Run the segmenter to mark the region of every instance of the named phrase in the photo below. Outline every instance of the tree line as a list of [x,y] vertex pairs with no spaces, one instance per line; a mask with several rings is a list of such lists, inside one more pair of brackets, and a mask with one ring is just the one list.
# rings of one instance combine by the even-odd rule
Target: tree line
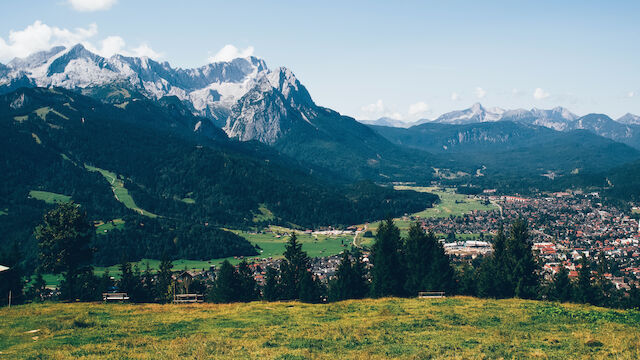
[[[562,265],[551,282],[542,278],[540,268],[532,252],[532,245],[525,220],[518,219],[505,231],[501,228],[493,240],[493,253],[470,264],[454,265],[433,233],[425,232],[418,223],[412,224],[406,237],[402,237],[399,228],[390,219],[380,223],[367,262],[360,249],[345,250],[340,256],[340,263],[333,277],[325,283],[312,272],[312,262],[294,233],[287,242],[283,259],[272,266],[262,270],[244,260],[235,266],[225,260],[212,278],[194,279],[187,284],[175,281],[172,261],[164,256],[157,272],[153,273],[147,263],[144,271],[123,259],[119,267],[120,277],[115,282],[107,270],[101,277],[95,276],[91,264],[92,255],[91,240],[95,233],[84,212],[74,203],[60,205],[46,214],[36,230],[40,257],[40,267],[29,288],[25,291],[17,259],[19,254],[18,248],[0,257],[0,261],[12,266],[10,270],[0,273],[0,296],[5,304],[8,292],[12,291],[14,303],[43,299],[46,292],[42,272],[61,273],[64,278],[60,286],[59,300],[95,301],[101,299],[101,293],[115,290],[127,293],[133,302],[170,302],[176,292],[204,293],[207,301],[219,303],[234,302],[296,300],[312,303],[371,297],[414,297],[421,291],[443,291],[448,295],[460,294],[488,298],[521,298],[583,303],[611,307],[640,308],[640,293],[635,285],[628,293],[616,290],[612,283],[603,276],[611,266],[602,253],[592,265],[584,255],[580,262],[578,278],[574,281],[570,280],[568,272]],[[264,274],[263,285],[257,283],[253,273]]]

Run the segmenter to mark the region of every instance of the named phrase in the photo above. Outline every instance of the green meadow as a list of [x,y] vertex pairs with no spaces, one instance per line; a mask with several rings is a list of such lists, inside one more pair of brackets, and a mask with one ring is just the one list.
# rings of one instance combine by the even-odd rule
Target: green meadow
[[640,359],[640,312],[605,309],[590,306],[519,300],[484,300],[466,297],[454,297],[443,299],[401,299],[393,298],[358,300],[316,305],[291,302],[228,304],[161,305],[155,304],[52,303],[23,305],[0,309],[0,358],[13,359],[531,359]]
[[[447,218],[451,216],[461,216],[476,211],[489,211],[499,209],[495,204],[484,204],[479,200],[471,196],[456,193],[454,188],[425,187],[405,186],[395,186],[394,189],[399,190],[411,190],[421,192],[427,192],[439,195],[440,201],[432,207],[405,217],[393,219],[395,223],[405,236],[409,228],[415,221],[409,218]],[[364,238],[362,233],[357,240],[358,245],[370,245],[372,242],[372,238]],[[375,233],[380,223],[380,221],[367,224],[367,230]],[[470,238],[477,238],[480,234],[462,234],[458,236],[463,239]]]
[[65,203],[71,201],[71,197],[66,195],[51,192],[35,190],[31,190],[28,196],[34,199],[43,201],[50,204],[61,203]]
[[117,174],[106,170],[84,164],[85,168],[90,171],[98,172],[108,181],[112,188],[114,195],[117,200],[123,204],[128,208],[137,212],[142,215],[147,216],[153,218],[157,217],[158,215],[152,213],[142,209],[138,207],[126,188],[123,181],[119,179]]

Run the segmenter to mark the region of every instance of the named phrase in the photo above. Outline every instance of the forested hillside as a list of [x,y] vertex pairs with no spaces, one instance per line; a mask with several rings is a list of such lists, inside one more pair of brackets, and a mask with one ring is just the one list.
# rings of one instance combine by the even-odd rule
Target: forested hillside
[[[437,198],[433,195],[394,191],[371,183],[349,184],[331,182],[327,179],[310,175],[309,169],[261,144],[230,142],[218,128],[204,126],[197,117],[181,111],[178,104],[131,98],[113,107],[64,89],[20,89],[0,98],[0,142],[5,158],[0,164],[3,181],[0,187],[0,228],[5,235],[1,245],[19,242],[28,254],[34,247],[29,241],[33,228],[57,194],[67,196],[84,207],[92,220],[106,222],[116,219],[125,220],[105,237],[98,237],[96,258],[114,262],[113,254],[127,254],[130,260],[169,253],[170,257],[209,258],[254,254],[255,250],[243,239],[218,227],[246,227],[271,223],[305,227],[348,225],[418,210],[428,206]],[[269,217],[260,216],[266,209]]]

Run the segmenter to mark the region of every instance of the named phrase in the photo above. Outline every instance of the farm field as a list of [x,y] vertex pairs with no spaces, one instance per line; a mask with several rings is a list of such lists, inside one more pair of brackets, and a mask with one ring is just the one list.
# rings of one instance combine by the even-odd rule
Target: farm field
[[484,300],[466,297],[455,297],[444,299],[400,299],[394,298],[358,300],[316,305],[289,302],[233,304],[157,305],[58,303],[33,304],[0,309],[0,358],[15,359],[123,359],[255,359],[391,359],[398,358],[421,359],[431,358],[476,359],[486,358],[601,359],[636,359],[640,357],[640,312],[611,310],[589,306],[520,300]]

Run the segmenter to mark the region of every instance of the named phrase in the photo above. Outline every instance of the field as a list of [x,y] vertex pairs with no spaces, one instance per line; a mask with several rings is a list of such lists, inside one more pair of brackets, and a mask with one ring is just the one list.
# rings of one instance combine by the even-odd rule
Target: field
[[[427,192],[435,194],[439,196],[440,202],[432,207],[410,215],[410,217],[417,218],[443,218],[451,216],[461,216],[475,210],[482,211],[488,211],[497,209],[497,206],[492,204],[485,205],[480,201],[470,196],[456,193],[453,188],[424,187],[402,186],[395,186],[395,190],[411,190],[421,192]],[[394,219],[395,224],[405,236],[409,228],[414,221],[410,220],[408,217]],[[359,245],[370,245],[372,242],[372,238],[366,238],[359,236],[357,241]],[[379,221],[367,225],[367,230],[371,231],[375,233],[379,225]],[[480,234],[461,234],[457,237],[462,238],[468,237],[473,238],[477,238]]]
[[32,190],[29,192],[29,196],[34,199],[43,201],[50,204],[61,203],[65,203],[70,201],[71,197],[66,195],[50,192],[44,191]]
[[257,359],[387,359],[394,358],[427,359],[431,358],[454,359],[514,358],[569,359],[581,358],[600,359],[640,359],[640,312],[610,310],[588,306],[517,300],[483,300],[463,297],[425,300],[415,299],[389,299],[349,301],[329,304],[311,305],[292,302],[235,304],[162,305],[150,304],[143,305],[60,303],[34,304],[0,309],[0,359]]
[[124,220],[117,218],[119,219],[115,219],[105,222],[101,221],[93,225],[96,227],[96,233],[99,234],[103,234],[115,229],[120,230],[124,229],[125,224]]
[[433,187],[418,187],[396,186],[395,190],[412,190],[422,192],[429,192],[438,195],[440,198],[440,203],[433,207],[412,215],[423,218],[438,217],[461,216],[475,210],[486,211],[497,209],[495,205],[492,204],[486,205],[475,199],[469,196],[455,193],[454,189],[448,188],[444,189]]
[[69,119],[68,117],[49,107],[44,107],[37,109],[34,111],[38,117],[39,116],[43,121],[46,121],[46,118],[49,113],[53,113],[62,118],[66,120],[70,120]]
[[139,213],[142,215],[147,216],[153,218],[157,217],[157,215],[142,209],[138,207],[126,188],[125,189],[123,181],[118,178],[117,174],[106,170],[87,165],[85,165],[85,168],[90,171],[98,172],[108,181],[112,188],[115,198],[120,202],[126,206],[126,207]]

